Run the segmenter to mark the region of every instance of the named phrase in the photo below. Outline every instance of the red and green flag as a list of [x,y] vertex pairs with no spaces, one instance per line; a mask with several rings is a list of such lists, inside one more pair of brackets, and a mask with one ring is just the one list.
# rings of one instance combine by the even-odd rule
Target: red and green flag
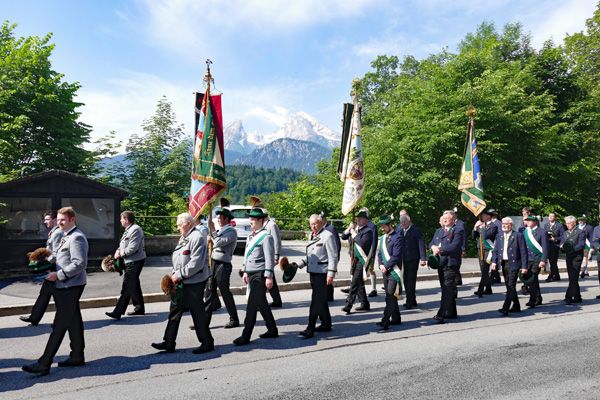
[[195,130],[196,134],[194,139],[192,171],[191,176],[191,186],[189,202],[189,211],[195,219],[199,217],[210,203],[214,201],[225,192],[227,188],[225,171],[223,137],[223,129],[221,103],[221,95],[211,96],[209,90],[205,93],[196,93],[195,112]]

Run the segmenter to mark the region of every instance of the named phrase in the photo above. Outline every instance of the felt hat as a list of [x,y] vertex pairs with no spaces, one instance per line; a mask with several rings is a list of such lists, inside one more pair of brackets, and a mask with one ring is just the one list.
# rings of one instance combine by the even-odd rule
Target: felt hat
[[538,221],[538,218],[535,216],[531,214],[529,215],[525,218],[525,220],[529,220]]
[[379,217],[378,225],[387,224],[392,222],[392,219],[390,215],[384,214]]
[[518,276],[521,281],[522,282],[526,285],[529,285],[534,281],[535,275],[531,270],[528,270],[524,275],[521,270],[518,271]]
[[438,269],[440,262],[440,257],[433,254],[431,254],[428,256],[427,263],[428,267],[432,268],[433,269]]
[[289,261],[287,257],[282,257],[279,264],[280,264],[280,268],[283,272],[283,282],[285,283],[289,283],[294,277],[297,271],[298,267],[297,263],[293,262],[294,263],[289,263]]
[[253,208],[252,208],[249,214],[248,213],[249,217],[264,218],[268,217],[268,215],[265,211],[264,209],[257,207]]
[[234,219],[234,217],[230,210],[226,208],[218,208],[215,212],[216,215],[222,215],[229,218],[230,220],[233,219]]
[[562,244],[561,249],[564,253],[571,253],[574,249],[574,245],[572,241],[568,240]]

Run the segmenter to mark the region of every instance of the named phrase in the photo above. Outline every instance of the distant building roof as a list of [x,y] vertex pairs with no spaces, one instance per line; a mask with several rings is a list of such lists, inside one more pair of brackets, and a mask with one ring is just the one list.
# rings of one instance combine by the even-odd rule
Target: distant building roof
[[122,199],[128,196],[129,192],[113,186],[69,172],[62,170],[49,170],[43,172],[11,180],[6,182],[0,183],[0,191],[11,189],[15,189],[19,186],[30,184],[36,181],[45,180],[55,177],[59,177],[86,185],[89,185],[94,187],[101,191],[107,192],[119,195]]

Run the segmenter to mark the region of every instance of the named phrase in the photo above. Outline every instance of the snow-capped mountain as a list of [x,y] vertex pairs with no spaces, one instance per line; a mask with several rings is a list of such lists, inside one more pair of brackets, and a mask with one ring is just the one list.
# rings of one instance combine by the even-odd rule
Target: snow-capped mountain
[[341,134],[334,131],[321,123],[315,118],[302,111],[297,113],[291,114],[281,127],[274,133],[266,138],[266,142],[270,142],[282,138],[288,138],[312,142],[331,149],[340,145]]
[[264,144],[264,138],[257,131],[249,135],[246,133],[241,120],[237,119],[229,123],[224,129],[224,143],[225,149],[231,151],[245,155],[250,153],[257,148]]
[[334,131],[321,123],[315,118],[302,111],[291,115],[277,131],[272,134],[265,136],[256,131],[249,134],[244,130],[241,120],[235,120],[229,123],[224,129],[224,139],[225,149],[231,151],[247,155],[256,149],[279,139],[286,138],[310,142],[318,144],[329,149],[339,146],[341,138],[341,134]]

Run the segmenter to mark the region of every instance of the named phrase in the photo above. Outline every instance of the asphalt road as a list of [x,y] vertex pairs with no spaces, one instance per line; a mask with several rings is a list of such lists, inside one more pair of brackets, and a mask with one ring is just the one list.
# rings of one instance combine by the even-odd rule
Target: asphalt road
[[[153,399],[178,398],[302,399],[306,398],[473,399],[595,399],[599,398],[600,302],[594,298],[599,293],[596,273],[591,277],[581,281],[584,303],[566,307],[562,301],[568,280],[542,284],[543,306],[503,318],[497,311],[504,298],[504,287],[494,285],[494,294],[480,299],[472,295],[477,279],[466,279],[459,292],[457,320],[441,325],[433,323],[432,317],[439,304],[439,289],[436,281],[418,282],[419,308],[401,312],[403,324],[384,332],[378,331],[375,324],[381,317],[384,304],[382,296],[374,297],[371,312],[344,315],[340,310],[343,304],[341,293],[336,288],[336,302],[330,306],[334,325],[332,332],[317,334],[312,340],[298,337],[307,320],[310,290],[287,292],[285,308],[273,310],[281,336],[275,339],[258,339],[265,329],[260,317],[250,345],[239,348],[230,343],[241,333],[241,328],[226,330],[221,327],[229,320],[223,308],[213,316],[212,333],[216,341],[216,351],[203,355],[194,355],[191,350],[199,345],[194,333],[187,328],[192,319],[187,315],[183,318],[175,354],[157,353],[149,343],[161,341],[165,326],[168,304],[148,303],[147,315],[114,321],[103,315],[109,308],[84,309],[87,365],[76,368],[52,368],[50,375],[41,378],[21,372],[20,366],[33,361],[41,355],[50,331],[48,323],[28,328],[16,316],[0,317],[0,389],[2,398]],[[65,360],[69,350],[66,339],[54,361]],[[242,296],[235,296],[242,318],[245,312],[245,302]],[[520,295],[522,307],[527,299]],[[52,312],[44,319],[51,320]]]

